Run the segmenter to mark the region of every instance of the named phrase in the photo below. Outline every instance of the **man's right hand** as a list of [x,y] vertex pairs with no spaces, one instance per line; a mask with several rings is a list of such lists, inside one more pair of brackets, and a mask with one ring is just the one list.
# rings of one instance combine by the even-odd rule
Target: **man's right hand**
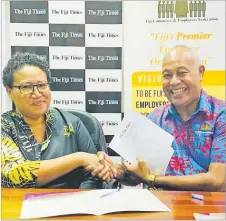
[[141,180],[146,181],[148,180],[151,173],[150,174],[150,169],[149,169],[147,164],[146,163],[143,159],[144,158],[138,157],[137,160],[137,165],[130,165],[129,163],[125,162],[124,163],[125,168],[132,174],[136,176],[141,179]]

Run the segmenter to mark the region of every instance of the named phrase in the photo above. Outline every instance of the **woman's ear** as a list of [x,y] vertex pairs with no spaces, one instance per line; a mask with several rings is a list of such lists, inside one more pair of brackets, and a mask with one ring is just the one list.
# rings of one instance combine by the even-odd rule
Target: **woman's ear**
[[12,88],[6,87],[6,89],[7,93],[11,100],[12,100]]

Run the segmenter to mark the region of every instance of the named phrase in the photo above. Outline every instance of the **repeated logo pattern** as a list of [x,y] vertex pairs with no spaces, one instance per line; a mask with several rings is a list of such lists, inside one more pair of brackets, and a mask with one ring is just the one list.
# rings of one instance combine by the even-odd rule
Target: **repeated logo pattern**
[[10,31],[11,55],[17,51],[24,52],[34,52],[48,59],[52,75],[51,89],[52,91],[52,106],[60,108],[84,110],[94,115],[101,122],[106,137],[107,143],[111,141],[115,130],[122,118],[121,107],[122,75],[122,2],[83,1],[10,1]]

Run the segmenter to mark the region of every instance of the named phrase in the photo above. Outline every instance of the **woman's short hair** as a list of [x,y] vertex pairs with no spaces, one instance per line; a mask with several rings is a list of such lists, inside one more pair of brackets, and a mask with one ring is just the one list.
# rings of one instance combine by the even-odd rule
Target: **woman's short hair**
[[24,66],[28,65],[33,66],[39,67],[40,69],[46,73],[47,79],[50,84],[51,80],[51,74],[47,60],[41,56],[38,55],[33,53],[24,53],[16,52],[11,58],[8,62],[6,66],[3,71],[3,83],[5,87],[13,88],[13,74]]

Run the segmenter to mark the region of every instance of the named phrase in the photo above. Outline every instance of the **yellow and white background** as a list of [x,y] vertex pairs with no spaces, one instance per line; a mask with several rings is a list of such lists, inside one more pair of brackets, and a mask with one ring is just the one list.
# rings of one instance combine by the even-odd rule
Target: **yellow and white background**
[[179,44],[187,45],[193,47],[198,53],[202,63],[206,68],[202,85],[206,92],[221,99],[225,100],[225,1],[131,1],[125,1],[124,4],[123,52],[124,93],[124,111],[125,115],[131,108],[141,113],[146,114],[150,112],[155,108],[164,105],[168,99],[164,96],[161,85],[162,80],[161,67],[161,61],[165,53],[172,47]]

